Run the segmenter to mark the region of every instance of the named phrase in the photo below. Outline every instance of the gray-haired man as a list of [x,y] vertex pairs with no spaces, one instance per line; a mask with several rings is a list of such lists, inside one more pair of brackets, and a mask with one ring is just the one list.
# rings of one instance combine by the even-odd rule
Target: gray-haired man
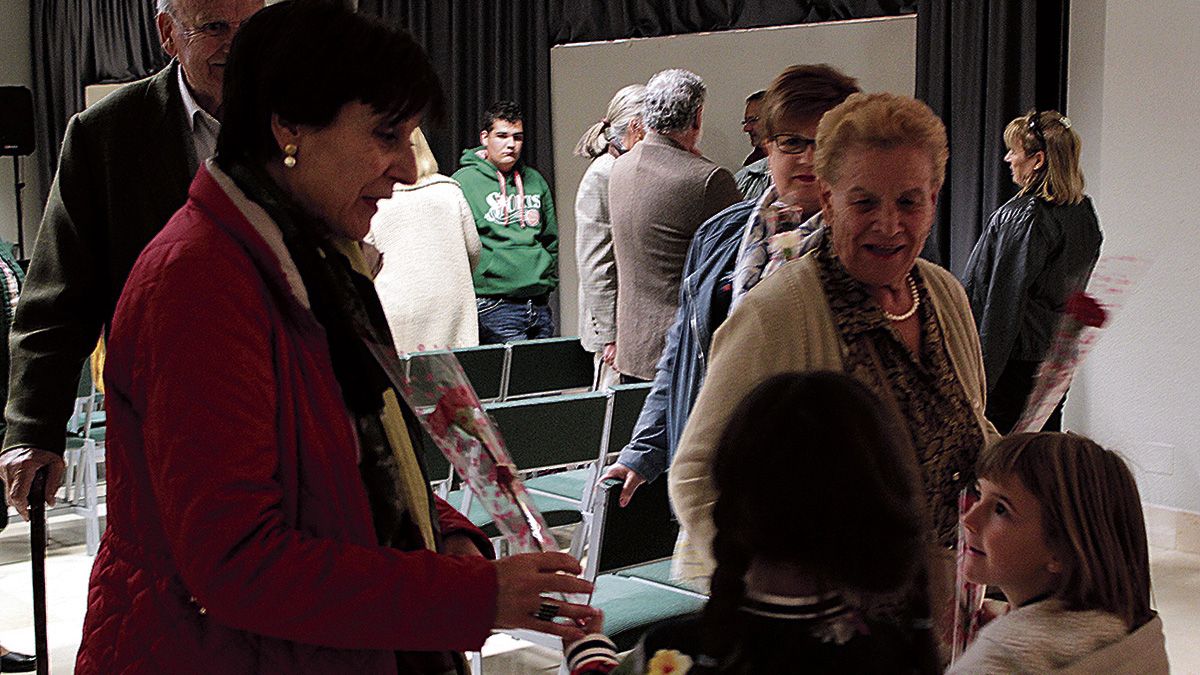
[[199,164],[213,153],[219,126],[225,60],[236,28],[264,5],[263,0],[157,0],[157,28],[164,51],[175,60],[158,74],[127,85],[71,119],[66,130],[59,163],[12,328],[9,399],[5,415],[9,424],[0,457],[0,477],[6,484],[7,501],[27,518],[27,497],[34,472],[49,466],[47,494],[51,496],[62,480],[65,431],[82,366],[111,317],[127,275],[140,252],[186,200],[188,187]]
[[700,138],[705,88],[697,74],[674,68],[654,75],[648,83],[642,112],[647,137],[613,164],[609,194],[614,252],[618,270],[617,333],[615,367],[625,381],[651,380],[664,343],[666,332],[677,309],[680,280],[687,250],[694,232],[707,218],[742,199],[731,174],[701,155],[697,145]]

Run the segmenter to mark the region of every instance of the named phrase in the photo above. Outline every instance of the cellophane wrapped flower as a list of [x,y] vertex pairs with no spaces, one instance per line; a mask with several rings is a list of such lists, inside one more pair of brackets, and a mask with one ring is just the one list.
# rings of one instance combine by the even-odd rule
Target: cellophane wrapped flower
[[1078,292],[1069,297],[1051,346],[1040,366],[1023,414],[1011,431],[1015,433],[1040,430],[1052,413],[1067,390],[1079,365],[1090,350],[1100,331],[1107,321],[1108,313],[1097,299],[1083,292]]
[[966,548],[963,523],[965,515],[978,499],[973,490],[965,487],[960,493],[958,500],[959,518],[956,552],[956,574],[953,631],[951,638],[952,660],[957,660],[974,638],[980,626],[980,617],[985,596],[986,586],[970,582],[965,575]]
[[559,548],[544,519],[534,506],[513,464],[497,427],[484,409],[455,356],[450,352],[426,352],[409,361],[409,373],[401,392],[435,443],[492,518],[502,535],[516,552],[554,551]]

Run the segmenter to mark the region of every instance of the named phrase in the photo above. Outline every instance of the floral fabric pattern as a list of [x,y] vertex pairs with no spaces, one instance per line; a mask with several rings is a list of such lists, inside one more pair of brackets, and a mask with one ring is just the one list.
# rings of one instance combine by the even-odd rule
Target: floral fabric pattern
[[945,338],[928,291],[915,265],[911,273],[919,292],[920,347],[917,354],[910,353],[865,287],[847,273],[826,240],[818,250],[817,259],[820,276],[836,326],[845,344],[844,371],[864,383],[883,399],[893,401],[911,436],[923,482],[936,541],[943,546],[953,546],[956,540],[959,492],[971,474],[984,437],[961,382],[957,378],[946,347]]

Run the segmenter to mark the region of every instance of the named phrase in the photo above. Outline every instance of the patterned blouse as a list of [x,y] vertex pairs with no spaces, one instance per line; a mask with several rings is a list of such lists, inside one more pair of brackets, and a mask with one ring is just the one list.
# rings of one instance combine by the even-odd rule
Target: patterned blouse
[[835,325],[845,345],[843,360],[845,372],[867,385],[877,396],[894,401],[903,421],[907,423],[924,483],[928,507],[937,541],[948,548],[956,543],[958,515],[957,496],[970,477],[985,439],[966,393],[953,368],[929,293],[915,265],[911,273],[919,292],[920,348],[915,355],[906,347],[864,285],[850,276],[832,251],[827,239],[816,252],[821,283],[825,290]]

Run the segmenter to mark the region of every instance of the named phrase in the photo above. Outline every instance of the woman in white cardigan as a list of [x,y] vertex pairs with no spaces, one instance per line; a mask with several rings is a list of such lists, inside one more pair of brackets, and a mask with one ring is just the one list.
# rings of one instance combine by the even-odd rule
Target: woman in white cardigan
[[[929,566],[936,615],[950,598],[959,491],[970,482],[976,456],[995,430],[984,418],[985,383],[979,342],[964,291],[950,272],[917,258],[931,229],[948,151],[944,127],[928,107],[914,99],[887,94],[855,94],[823,116],[810,147],[828,233],[821,245],[808,255],[788,263],[748,293],[714,336],[708,373],[668,474],[671,501],[682,529],[673,567],[675,577],[705,588],[713,571],[713,506],[718,496],[711,469],[716,441],[736,402],[759,383],[778,373],[834,370],[853,376],[898,412],[902,425],[895,433],[907,435],[917,454],[934,533]],[[793,466],[763,466],[762,472],[793,471]],[[744,462],[756,462],[755,447],[746,447]],[[920,611],[902,601],[896,614]],[[779,537],[790,537],[786,523],[780,523]]]
[[612,229],[609,211],[609,180],[615,159],[631,149],[645,136],[640,115],[646,87],[637,83],[620,89],[610,101],[605,115],[585,132],[575,147],[574,154],[592,160],[580,183],[575,202],[576,248],[579,276],[579,333],[581,345],[595,355],[596,381],[601,387],[616,383],[618,374],[612,367],[615,358],[617,273],[612,240]]
[[477,316],[472,272],[479,259],[480,243],[470,209],[457,182],[437,172],[437,163],[420,129],[416,129],[412,136],[419,178],[414,185],[397,184],[390,199],[380,201],[366,240],[382,253],[382,264],[374,280],[398,353],[479,345]]

